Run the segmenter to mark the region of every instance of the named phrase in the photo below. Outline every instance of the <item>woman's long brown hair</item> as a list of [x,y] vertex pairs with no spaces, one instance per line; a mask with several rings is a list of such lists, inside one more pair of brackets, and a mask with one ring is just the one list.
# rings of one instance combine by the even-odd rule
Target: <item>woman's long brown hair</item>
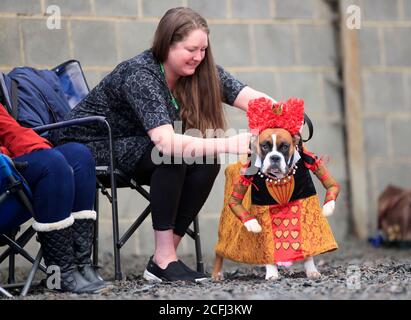
[[[204,134],[206,129],[225,129],[226,124],[221,99],[221,92],[219,80],[209,41],[208,46],[205,52],[205,56],[193,75],[179,78],[175,86],[174,93],[180,107],[181,116],[183,123],[185,129],[198,129]],[[174,43],[181,41],[193,30],[201,29],[209,35],[209,29],[206,20],[193,10],[188,8],[179,7],[168,10],[161,19],[155,33],[152,49],[154,56],[158,61],[163,62],[167,59],[170,46]]]

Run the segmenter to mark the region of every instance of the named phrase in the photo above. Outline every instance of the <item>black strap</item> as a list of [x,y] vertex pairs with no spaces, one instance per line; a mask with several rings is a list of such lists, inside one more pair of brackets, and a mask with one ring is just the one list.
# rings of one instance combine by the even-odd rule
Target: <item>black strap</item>
[[308,141],[312,138],[313,134],[313,126],[312,122],[306,113],[304,113],[304,124],[307,124],[309,131],[309,135],[307,139],[305,141],[303,138],[303,142],[307,142]]
[[11,82],[11,101],[12,115],[14,119],[17,119],[18,115],[18,94],[17,83],[16,81],[12,79]]

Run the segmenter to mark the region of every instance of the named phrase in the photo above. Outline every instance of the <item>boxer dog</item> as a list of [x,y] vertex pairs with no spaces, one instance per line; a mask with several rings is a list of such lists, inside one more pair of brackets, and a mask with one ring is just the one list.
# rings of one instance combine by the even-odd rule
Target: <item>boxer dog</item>
[[[293,205],[295,201],[288,202],[297,198],[294,193],[303,194],[303,199],[312,197],[315,192],[312,181],[306,185],[308,169],[312,170],[316,176],[320,179],[327,190],[326,202],[322,208],[322,216],[330,216],[335,208],[335,200],[339,190],[339,186],[318,158],[303,146],[300,132],[303,124],[301,120],[304,114],[302,107],[303,101],[299,101],[300,108],[296,108],[295,112],[300,113],[295,118],[300,125],[293,126],[287,117],[283,119],[278,117],[279,111],[273,109],[271,101],[261,98],[257,108],[253,108],[253,101],[249,107],[249,113],[259,110],[261,113],[261,102],[269,112],[274,111],[274,115],[270,113],[272,118],[267,128],[267,119],[258,121],[266,123],[260,128],[258,137],[252,143],[252,150],[255,155],[254,163],[246,168],[243,167],[240,177],[228,201],[228,205],[233,213],[239,218],[247,232],[258,234],[263,230],[256,215],[247,211],[242,205],[243,197],[251,184],[254,199],[262,204],[262,199],[273,195],[278,204],[270,205],[271,210],[284,210],[288,204]],[[303,258],[294,251],[294,255],[282,255],[287,259],[281,262],[277,259],[275,263],[265,264],[266,270],[265,280],[275,280],[279,278],[277,265],[287,267],[292,265],[292,261],[303,260],[306,276],[315,279],[321,276],[315,265],[313,256],[308,256]],[[221,247],[216,253],[212,275],[213,280],[223,280],[222,270],[223,258]],[[288,235],[296,235],[299,229],[281,230],[273,224],[273,236],[281,233],[284,239],[286,234],[289,239],[294,239]],[[288,110],[281,110],[280,114],[294,111],[286,104],[281,104],[281,108],[288,107]],[[329,251],[335,249],[336,245],[330,244],[322,251]],[[274,189],[283,188],[280,193],[266,192],[270,188]],[[285,195],[285,187],[290,195],[283,199],[278,194]],[[220,228],[219,235],[223,237],[221,227],[224,221],[220,220]],[[290,244],[297,248],[297,242]],[[255,129],[252,124],[250,119],[250,128]],[[241,258],[235,257],[234,260],[241,261]],[[281,251],[276,251],[281,257]],[[265,191],[266,195],[259,195]],[[283,220],[287,220],[286,215]],[[219,242],[227,241],[223,239]]]

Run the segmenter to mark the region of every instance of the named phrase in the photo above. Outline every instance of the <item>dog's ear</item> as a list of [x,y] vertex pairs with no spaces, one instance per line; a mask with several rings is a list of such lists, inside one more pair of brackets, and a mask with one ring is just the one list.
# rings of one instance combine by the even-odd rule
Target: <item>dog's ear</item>
[[[293,145],[295,146],[299,146],[299,148],[301,143],[302,143],[301,135],[299,133],[295,135],[292,137]],[[302,145],[301,146],[302,148]]]
[[245,170],[244,175],[248,176],[252,176],[258,172],[258,168],[255,165],[257,158],[259,154],[259,136],[257,135],[252,135],[250,140],[250,144],[251,154],[249,154],[247,160],[249,161],[249,165],[247,169]]
[[250,141],[250,148],[253,154],[259,154],[259,136],[257,135],[252,135]]

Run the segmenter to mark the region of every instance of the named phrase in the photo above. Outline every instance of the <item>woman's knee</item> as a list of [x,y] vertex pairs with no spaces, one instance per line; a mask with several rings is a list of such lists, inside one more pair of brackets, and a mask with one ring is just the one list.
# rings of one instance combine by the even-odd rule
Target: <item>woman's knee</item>
[[220,170],[220,164],[216,163],[212,163],[214,164],[199,164],[195,165],[192,169],[195,176],[203,181],[214,181],[216,178]]
[[[52,175],[56,178],[61,179],[65,179],[69,177],[72,177],[73,173],[72,169],[63,155],[58,151],[54,149],[49,149],[47,150],[43,150],[42,159],[42,168],[43,172],[47,175]],[[58,181],[60,180],[55,180]]]
[[86,145],[80,143],[74,142],[64,144],[56,148],[63,153],[66,158],[66,159],[70,160],[71,157],[74,157],[75,160],[81,163],[82,166],[86,168],[95,168],[95,161],[91,151],[90,150]]
[[185,178],[187,170],[187,165],[183,163],[184,164],[177,164],[173,163],[171,164],[162,164],[157,167],[154,171],[155,174],[156,172],[156,176],[160,176],[164,179],[168,181],[173,181],[174,183],[183,182]]

